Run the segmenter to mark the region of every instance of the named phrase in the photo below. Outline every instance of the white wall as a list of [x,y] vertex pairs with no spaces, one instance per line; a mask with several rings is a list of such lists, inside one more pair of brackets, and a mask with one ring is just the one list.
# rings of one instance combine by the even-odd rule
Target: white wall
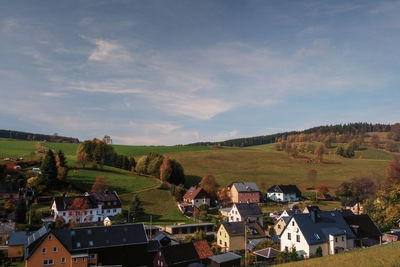
[[[281,236],[281,251],[284,251],[286,246],[290,252],[293,246],[294,247],[295,247],[298,254],[300,255],[304,255],[304,257],[309,257],[309,250],[310,252],[309,246],[306,240],[305,239],[303,234],[298,227],[297,224],[293,218],[289,221],[289,222],[286,228],[283,232]],[[300,242],[297,242],[297,235],[301,236],[300,237]],[[291,235],[291,240],[288,239],[288,233],[292,234]],[[294,226],[293,224],[294,221]]]

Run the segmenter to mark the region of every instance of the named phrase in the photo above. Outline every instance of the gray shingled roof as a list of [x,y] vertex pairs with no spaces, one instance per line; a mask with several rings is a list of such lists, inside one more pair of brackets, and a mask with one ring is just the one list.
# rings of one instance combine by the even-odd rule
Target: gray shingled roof
[[260,207],[255,203],[235,203],[234,205],[237,207],[238,211],[242,217],[253,216],[262,216],[262,213]]
[[8,240],[8,245],[10,246],[27,245],[28,243],[28,237],[34,232],[12,232],[14,233],[10,233]]
[[279,193],[292,194],[296,194],[297,196],[301,196],[301,192],[297,187],[296,185],[275,185],[271,187],[266,191],[269,193]]
[[[120,225],[104,226],[86,227],[67,229],[50,230],[64,246],[68,251],[73,252],[89,249],[113,247],[148,243],[147,236],[143,224],[122,224]],[[41,235],[40,237],[36,238],[34,242],[31,242],[27,249],[26,257],[30,257],[35,250],[40,244],[42,239],[48,235]]]
[[328,241],[330,234],[334,235],[345,234],[348,239],[355,239],[355,236],[339,211],[321,211],[317,213],[316,219],[315,223],[312,219],[312,214],[296,214],[292,217],[296,222],[298,226],[303,234],[308,244],[313,244],[324,243]]
[[208,259],[210,259],[215,262],[218,263],[223,263],[239,259],[242,257],[234,253],[230,252],[222,254],[213,256]]
[[237,183],[233,183],[233,184],[238,192],[259,192],[259,189],[255,183],[251,182],[235,182]]

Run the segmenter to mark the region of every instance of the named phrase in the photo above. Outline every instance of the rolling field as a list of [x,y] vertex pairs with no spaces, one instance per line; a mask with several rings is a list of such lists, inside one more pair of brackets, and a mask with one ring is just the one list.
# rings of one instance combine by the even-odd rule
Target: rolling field
[[0,139],[0,156],[1,158],[8,157],[24,157],[30,153],[31,152],[35,150],[35,142],[29,141],[19,141],[8,139]]
[[369,248],[357,249],[341,254],[319,258],[285,264],[278,266],[291,267],[323,266],[327,267],[331,266],[333,267],[340,266],[347,267],[345,266],[353,267],[357,266],[368,267],[395,266],[399,266],[400,258],[400,242],[396,242],[394,243],[388,244],[380,246],[371,247]]
[[139,156],[146,155],[151,152],[156,152],[160,154],[176,153],[194,151],[198,151],[211,150],[211,148],[207,146],[139,146],[117,145],[113,145],[114,148],[117,153],[120,154],[137,157]]
[[160,184],[156,181],[150,178],[139,176],[135,176],[128,174],[94,170],[89,170],[73,169],[69,171],[68,177],[68,181],[85,191],[89,191],[94,183],[96,176],[101,176],[105,178],[106,184],[111,188],[109,189],[114,190],[121,194],[130,193],[147,189],[156,187]]
[[164,225],[173,224],[179,222],[184,222],[188,223],[192,222],[189,220],[180,213],[175,202],[171,196],[169,191],[158,188],[161,183],[150,178],[132,175],[127,172],[123,171],[120,173],[108,172],[106,171],[73,169],[69,171],[68,180],[85,191],[89,191],[94,181],[96,176],[101,176],[105,178],[107,185],[113,190],[117,190],[125,210],[128,210],[130,202],[134,193],[137,193],[147,214],[141,221],[145,223],[149,223],[149,215],[152,215],[152,219],[154,223]]
[[[318,172],[317,184],[325,184],[331,187],[336,187],[342,182],[349,180],[354,177],[359,176],[375,174],[379,176],[384,174],[387,162],[386,158],[391,158],[391,155],[387,152],[370,149],[362,151],[364,157],[347,159],[334,155],[324,155],[324,159],[330,163],[320,164],[308,163],[291,158],[284,152],[275,151],[272,144],[247,148],[232,150],[227,150],[223,149],[219,150],[178,153],[174,153],[168,154],[173,158],[177,159],[185,168],[185,174],[189,176],[188,185],[197,181],[203,176],[207,174],[214,174],[220,186],[224,186],[234,181],[254,181],[260,186],[265,182],[265,189],[275,184],[296,184],[303,190],[311,185],[307,178],[307,174],[309,170],[314,169]],[[377,155],[381,157],[378,159],[370,159]]]

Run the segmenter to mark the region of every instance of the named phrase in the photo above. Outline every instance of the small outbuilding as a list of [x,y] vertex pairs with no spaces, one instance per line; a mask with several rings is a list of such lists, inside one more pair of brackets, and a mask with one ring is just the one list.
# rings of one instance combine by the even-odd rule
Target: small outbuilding
[[214,267],[238,267],[240,266],[241,256],[231,252],[228,252],[223,254],[217,255],[210,257],[211,262],[211,266]]

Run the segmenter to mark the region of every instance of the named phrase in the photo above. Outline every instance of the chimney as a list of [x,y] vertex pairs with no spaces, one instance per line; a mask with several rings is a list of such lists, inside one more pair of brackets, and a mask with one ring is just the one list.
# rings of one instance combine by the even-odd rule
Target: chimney
[[359,229],[359,225],[350,225],[350,227],[355,234],[358,234]]
[[310,214],[311,218],[314,223],[317,222],[318,212],[316,209],[312,209],[310,212]]

